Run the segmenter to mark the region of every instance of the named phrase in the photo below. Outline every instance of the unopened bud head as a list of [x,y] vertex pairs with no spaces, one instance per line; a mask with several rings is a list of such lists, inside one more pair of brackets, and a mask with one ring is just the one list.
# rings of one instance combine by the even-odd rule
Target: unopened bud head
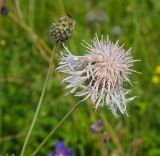
[[69,39],[70,39],[75,25],[75,21],[69,17],[68,16],[64,16],[62,17],[53,23],[52,24],[49,31],[50,35],[51,38],[55,40],[56,43],[61,43],[65,42]]

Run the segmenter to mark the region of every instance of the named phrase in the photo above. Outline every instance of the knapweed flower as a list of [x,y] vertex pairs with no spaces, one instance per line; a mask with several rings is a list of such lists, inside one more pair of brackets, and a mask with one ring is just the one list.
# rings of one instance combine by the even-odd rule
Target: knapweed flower
[[93,133],[100,132],[101,128],[102,128],[103,122],[100,118],[98,121],[98,123],[94,124],[92,124],[90,128],[92,132]]
[[87,54],[83,56],[74,56],[66,47],[66,53],[61,53],[61,61],[57,70],[64,73],[67,73],[69,76],[62,81],[67,83],[67,89],[71,89],[70,93],[76,92],[74,96],[85,96],[83,100],[84,100],[90,97],[94,105],[95,103],[95,108],[106,106],[109,107],[114,115],[117,116],[116,110],[119,109],[122,114],[127,114],[126,107],[127,103],[133,100],[135,97],[126,98],[127,96],[131,91],[131,90],[124,88],[124,82],[129,82],[131,85],[131,81],[129,78],[130,74],[137,71],[131,69],[135,61],[131,55],[130,48],[127,52],[117,42],[114,44],[108,38],[105,41],[102,36],[100,41],[96,35],[95,39],[94,39],[91,44],[84,42],[87,49]]
[[62,141],[57,141],[56,146],[55,144],[56,148],[55,153],[51,153],[46,156],[74,156],[74,155],[71,149],[67,149],[65,145]]
[[57,43],[61,43],[65,42],[70,38],[71,38],[72,33],[75,25],[75,21],[71,19],[71,18],[67,16],[64,16],[62,17],[53,23],[52,24],[50,27],[49,31],[50,35],[50,37],[54,39]]

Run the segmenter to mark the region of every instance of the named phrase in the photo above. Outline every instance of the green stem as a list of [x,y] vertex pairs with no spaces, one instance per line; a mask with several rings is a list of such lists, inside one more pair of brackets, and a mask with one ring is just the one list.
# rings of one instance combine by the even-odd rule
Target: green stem
[[60,2],[59,8],[60,6],[62,16],[64,16],[66,14],[64,2],[63,0],[58,1]]
[[22,19],[23,19],[22,12],[21,12],[19,0],[15,0],[15,4],[19,18]]
[[57,47],[56,45],[54,49],[55,50],[53,50],[51,59],[47,75],[45,81],[41,94],[38,104],[37,109],[36,107],[36,111],[35,113],[31,124],[29,130],[25,139],[25,141],[22,148],[20,156],[24,156],[24,155],[26,148],[28,142],[30,137],[35,124],[40,110],[44,97],[46,90],[49,79],[53,70],[54,65],[53,63],[54,57]]
[[66,114],[56,126],[48,135],[41,143],[32,154],[31,156],[35,156],[37,153],[41,148],[47,141],[56,131],[64,122],[72,113],[73,111],[74,113],[74,111],[79,105],[79,103],[78,103],[74,105]]

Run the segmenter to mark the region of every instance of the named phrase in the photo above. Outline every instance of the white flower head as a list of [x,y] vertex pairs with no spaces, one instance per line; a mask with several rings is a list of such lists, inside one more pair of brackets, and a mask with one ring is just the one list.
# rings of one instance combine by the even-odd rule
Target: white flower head
[[122,48],[124,47],[119,45],[117,41],[114,45],[107,37],[107,40],[104,40],[102,35],[100,41],[97,36],[96,36],[90,45],[86,41],[84,46],[87,48],[87,54],[83,56],[75,56],[65,47],[67,53],[61,53],[61,61],[57,70],[64,73],[70,75],[62,81],[69,85],[65,88],[70,89],[69,93],[74,93],[75,96],[84,97],[83,100],[84,100],[90,97],[92,101],[96,108],[106,106],[110,109],[115,116],[117,116],[116,110],[119,109],[122,114],[127,114],[126,107],[127,103],[133,100],[135,97],[126,98],[126,96],[132,91],[123,87],[125,81],[131,83],[129,76],[130,74],[137,71],[132,70],[133,63],[139,60],[134,60],[131,55],[130,48],[127,52]]

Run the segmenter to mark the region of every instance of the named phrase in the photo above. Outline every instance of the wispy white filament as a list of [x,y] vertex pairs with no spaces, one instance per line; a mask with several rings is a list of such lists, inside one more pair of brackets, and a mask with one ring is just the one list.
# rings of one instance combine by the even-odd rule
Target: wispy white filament
[[113,43],[107,38],[105,41],[102,36],[100,41],[96,35],[91,44],[84,42],[87,50],[87,54],[83,56],[74,56],[65,46],[66,53],[61,53],[61,61],[57,70],[60,72],[67,73],[69,76],[62,81],[67,84],[66,89],[70,89],[69,93],[75,93],[74,96],[83,96],[84,100],[90,97],[92,101],[95,104],[95,108],[106,106],[111,109],[112,113],[117,117],[117,109],[119,109],[122,114],[127,114],[126,107],[127,103],[133,100],[135,97],[126,98],[131,91],[123,86],[124,82],[129,82],[131,85],[131,81],[129,77],[130,74],[137,71],[132,70],[133,63],[139,60],[134,60],[131,55],[130,48],[127,52],[123,48],[123,46],[119,46],[118,42]]

